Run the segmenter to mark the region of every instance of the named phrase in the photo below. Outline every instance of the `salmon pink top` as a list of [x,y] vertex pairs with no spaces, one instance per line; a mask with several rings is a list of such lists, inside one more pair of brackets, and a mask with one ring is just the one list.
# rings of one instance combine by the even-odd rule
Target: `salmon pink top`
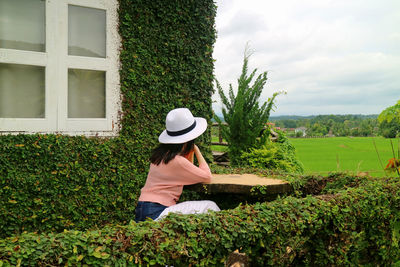
[[211,181],[211,173],[207,163],[200,164],[199,167],[196,166],[183,156],[177,155],[174,159],[168,162],[167,164],[161,163],[159,165],[151,164],[147,179],[145,185],[141,190],[141,194],[138,201],[146,201],[159,203],[165,206],[171,206],[176,204],[182,192],[184,185],[187,185]]

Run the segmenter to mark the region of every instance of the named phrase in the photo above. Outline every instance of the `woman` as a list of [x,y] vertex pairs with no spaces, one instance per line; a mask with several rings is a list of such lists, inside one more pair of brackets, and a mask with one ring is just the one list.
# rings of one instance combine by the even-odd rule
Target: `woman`
[[[153,152],[150,158],[151,164],[145,186],[141,189],[141,193],[136,210],[135,222],[144,221],[147,217],[156,220],[165,216],[170,212],[177,212],[185,214],[204,213],[210,210],[219,211],[218,205],[211,201],[189,201],[176,204],[183,190],[183,186],[193,184],[211,181],[211,172],[206,162],[199,149],[194,143],[194,139],[201,135],[207,129],[207,121],[203,118],[193,117],[192,113],[186,108],[178,108],[169,112],[166,118],[166,128],[159,137],[160,144]],[[199,165],[198,167],[193,164],[194,156],[196,156]]]

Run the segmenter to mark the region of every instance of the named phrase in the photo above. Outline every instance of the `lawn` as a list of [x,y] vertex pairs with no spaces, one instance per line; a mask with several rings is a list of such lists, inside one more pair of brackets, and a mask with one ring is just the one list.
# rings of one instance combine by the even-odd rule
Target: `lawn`
[[[336,137],[334,138],[298,138],[290,139],[291,143],[296,147],[296,153],[299,159],[304,164],[305,173],[313,173],[326,174],[332,171],[348,171],[353,173],[362,172],[367,172],[372,176],[383,176],[384,172],[381,165],[373,143],[374,139],[383,165],[386,166],[388,159],[393,158],[392,147],[389,139],[378,137]],[[397,155],[399,148],[397,139],[392,139],[394,149]]]
[[[397,156],[399,152],[399,143],[398,139],[388,139],[380,137],[334,137],[332,138],[291,138],[290,141],[296,148],[296,153],[299,160],[303,163],[304,169],[306,174],[314,173],[323,175],[335,171],[347,171],[352,173],[365,172],[372,176],[384,176],[385,174],[380,163],[373,141],[374,140],[383,165],[385,167],[389,159],[393,157],[392,147],[390,141],[392,140],[393,146]],[[228,146],[220,146],[212,145],[212,151],[228,151]],[[212,142],[218,142],[218,138],[215,133],[212,137]]]
[[[215,142],[219,142],[218,132],[218,128],[216,127],[212,127],[211,138],[213,139],[210,141]],[[212,145],[212,151],[225,152],[229,151],[227,146],[217,145]],[[226,140],[224,139],[221,141],[226,142]]]

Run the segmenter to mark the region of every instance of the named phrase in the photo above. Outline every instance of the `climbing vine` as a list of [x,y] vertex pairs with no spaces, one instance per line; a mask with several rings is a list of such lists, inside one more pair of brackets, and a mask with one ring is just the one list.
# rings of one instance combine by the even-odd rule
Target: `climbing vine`
[[[204,117],[210,121],[213,72],[212,50],[216,35],[214,25],[216,6],[212,0],[200,1],[163,1],[119,0],[119,32],[122,38],[120,80],[122,96],[121,130],[118,137],[108,139],[35,134],[31,135],[12,135],[0,136],[0,238],[24,231],[61,231],[65,229],[84,229],[112,222],[123,223],[133,217],[138,192],[143,185],[149,164],[148,159],[151,150],[157,143],[157,137],[164,127],[165,117],[169,110],[178,107],[188,107],[194,115]],[[210,137],[209,131],[198,141],[210,159],[209,143]]]

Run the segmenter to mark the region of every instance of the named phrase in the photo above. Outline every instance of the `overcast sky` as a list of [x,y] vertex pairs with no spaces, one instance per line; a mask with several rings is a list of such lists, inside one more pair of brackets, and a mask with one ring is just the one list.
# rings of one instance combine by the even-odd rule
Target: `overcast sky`
[[[258,68],[259,71],[268,71],[269,78],[262,94],[261,101],[265,101],[273,92],[284,90],[288,93],[278,97],[276,110],[272,115],[360,114],[377,114],[387,107],[395,104],[400,98],[400,0],[282,0],[278,1],[262,0],[216,0],[217,8],[216,27],[218,36],[214,47],[215,71],[216,77],[226,91],[231,82],[236,89],[243,61],[244,51],[247,41],[254,52],[250,59],[250,69]],[[213,109],[219,114],[221,106],[218,93],[214,93]]]

